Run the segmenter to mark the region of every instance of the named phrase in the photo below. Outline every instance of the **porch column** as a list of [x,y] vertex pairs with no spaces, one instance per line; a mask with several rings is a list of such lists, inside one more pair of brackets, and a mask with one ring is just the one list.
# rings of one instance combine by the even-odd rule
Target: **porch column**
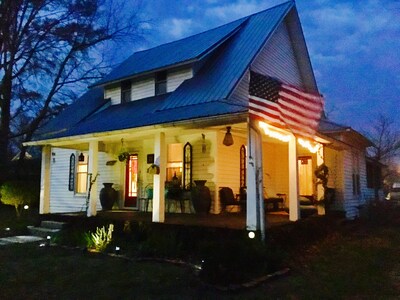
[[291,221],[297,221],[300,217],[300,213],[298,195],[298,176],[297,153],[297,141],[296,137],[292,135],[291,139],[289,140],[288,147],[288,151],[289,173],[289,219]]
[[39,213],[42,214],[46,214],[50,213],[50,176],[51,154],[51,147],[47,145],[42,148],[42,150],[41,171],[40,194],[40,202]]
[[[87,214],[88,217],[92,216],[96,216],[97,212],[97,207],[96,209],[97,204],[98,194],[97,183],[96,176],[98,175],[98,141],[92,141],[89,143],[88,162],[88,174],[92,174],[93,175],[88,177],[88,190],[90,190],[90,194],[89,203]],[[91,185],[91,184],[90,180],[94,183]],[[96,181],[96,182],[93,182],[95,179]]]
[[166,154],[165,132],[160,132],[155,135],[154,153],[155,159],[155,164],[160,167],[160,173],[154,175],[153,184],[153,199],[152,222],[164,222],[165,218],[165,190],[166,170],[167,152]]
[[[324,148],[322,145],[318,150],[316,154],[317,158],[317,166],[319,166],[324,163]],[[324,196],[324,190],[322,185],[318,183],[317,188],[317,198],[318,200],[323,198]],[[318,211],[318,215],[325,215],[325,207],[321,205],[318,205],[317,207]]]
[[257,230],[261,230],[262,238],[264,238],[265,232],[264,200],[263,195],[263,180],[262,176],[263,172],[262,161],[262,141],[260,132],[256,128],[250,120],[248,127],[248,148],[247,171],[247,191],[246,214],[246,229],[250,231]]

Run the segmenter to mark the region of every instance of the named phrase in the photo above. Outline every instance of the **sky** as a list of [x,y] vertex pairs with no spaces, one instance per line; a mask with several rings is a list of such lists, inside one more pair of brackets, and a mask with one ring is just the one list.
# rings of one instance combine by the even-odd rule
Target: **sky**
[[[364,0],[356,1],[334,0],[297,0],[296,4],[320,93],[324,95],[326,112],[329,118],[341,124],[346,125],[365,133],[380,113],[394,120],[396,126],[400,129],[400,0]],[[142,18],[147,21],[146,26],[145,42],[135,48],[131,52],[148,48],[204,31],[287,1],[280,0],[144,0],[142,10]]]

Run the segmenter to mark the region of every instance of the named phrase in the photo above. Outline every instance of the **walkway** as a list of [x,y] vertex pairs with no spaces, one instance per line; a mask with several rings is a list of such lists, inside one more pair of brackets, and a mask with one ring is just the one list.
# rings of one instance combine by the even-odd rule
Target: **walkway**
[[14,244],[29,243],[42,241],[45,240],[41,237],[33,236],[10,236],[12,237],[8,237],[0,238],[0,246],[12,244]]

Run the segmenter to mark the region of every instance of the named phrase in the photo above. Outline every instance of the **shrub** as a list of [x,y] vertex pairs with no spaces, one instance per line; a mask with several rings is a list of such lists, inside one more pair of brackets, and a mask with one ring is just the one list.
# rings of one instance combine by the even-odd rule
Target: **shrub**
[[108,245],[112,240],[112,234],[114,229],[114,225],[110,224],[107,230],[105,226],[101,228],[96,228],[96,232],[94,233],[88,232],[85,236],[85,238],[87,242],[87,248],[96,250],[96,251],[100,252],[104,252],[106,249]]
[[7,205],[13,205],[16,210],[17,217],[19,217],[24,205],[34,205],[38,203],[39,197],[39,185],[34,182],[28,181],[5,181],[0,188],[1,202]]

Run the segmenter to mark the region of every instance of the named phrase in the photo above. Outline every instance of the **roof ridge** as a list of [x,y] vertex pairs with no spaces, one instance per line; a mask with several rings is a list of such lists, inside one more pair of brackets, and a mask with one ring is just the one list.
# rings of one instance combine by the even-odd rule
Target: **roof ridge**
[[[250,18],[258,14],[260,14],[272,9],[274,9],[280,6],[286,5],[287,3],[292,2],[294,3],[296,1],[290,0],[274,6],[255,13],[240,18],[220,25],[194,34],[192,34],[183,38],[160,44],[156,46],[147,49],[136,51],[131,55],[144,52],[161,47],[161,46],[168,45],[172,44],[176,42],[180,42],[193,37],[215,30],[219,29],[225,26],[231,25],[236,22],[241,21],[242,24],[245,21],[245,20]],[[241,25],[241,24],[238,24],[238,28]]]

